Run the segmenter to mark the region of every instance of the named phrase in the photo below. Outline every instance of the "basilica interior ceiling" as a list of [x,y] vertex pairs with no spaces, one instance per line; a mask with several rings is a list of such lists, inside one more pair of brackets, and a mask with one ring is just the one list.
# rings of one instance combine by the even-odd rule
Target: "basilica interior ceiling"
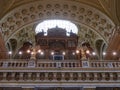
[[79,39],[79,44],[80,44],[84,41],[89,41],[89,42],[93,48],[100,48],[98,49],[103,48],[104,45],[108,45],[112,34],[115,28],[115,26],[120,24],[120,11],[119,13],[120,5],[119,7],[120,0],[0,0],[0,26],[2,38],[4,43],[7,48],[12,50],[16,52],[22,45],[25,41],[30,41],[34,43],[35,41],[35,29],[36,25],[43,21],[43,20],[56,19],[68,20],[77,25],[78,29],[79,29],[78,33]]

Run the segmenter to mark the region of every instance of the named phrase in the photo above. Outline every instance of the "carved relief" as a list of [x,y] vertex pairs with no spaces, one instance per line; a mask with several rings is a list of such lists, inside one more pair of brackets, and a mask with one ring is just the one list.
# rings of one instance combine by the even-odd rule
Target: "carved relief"
[[45,73],[40,73],[40,80],[45,80]]
[[89,80],[94,80],[94,73],[89,73]]
[[66,72],[64,76],[65,76],[65,80],[67,80],[67,82],[70,78],[70,73],[68,73]]
[[118,74],[117,73],[113,73],[113,80],[118,80]]
[[48,75],[48,80],[53,80],[54,76],[52,72],[49,72]]
[[102,80],[103,78],[102,73],[97,73],[97,80]]
[[56,78],[59,82],[62,78],[62,73],[58,72],[57,74],[56,72]]
[[[45,1],[41,1],[40,0],[41,4],[37,3],[35,1],[36,5],[35,7],[33,2],[33,4],[26,4],[26,7],[17,7],[19,8],[14,11],[10,11],[13,13],[8,15],[10,17],[4,17],[6,18],[1,20],[2,22],[3,33],[5,29],[6,30],[8,31],[10,27],[13,31],[14,31],[18,29],[21,25],[26,25],[24,24],[32,21],[33,21],[33,19],[37,20],[38,18],[38,20],[43,18],[43,16],[47,18],[49,18],[50,15],[50,18],[54,17],[55,14],[56,18],[59,16],[60,18],[60,14],[62,11],[63,15],[62,18],[71,18],[71,20],[76,21],[77,19],[78,23],[84,23],[86,25],[91,27],[91,23],[92,25],[92,27],[96,30],[101,33],[101,31],[104,32],[105,30],[109,30],[110,33],[113,27],[114,27],[113,23],[106,24],[111,20],[108,18],[104,18],[104,16],[100,11],[98,15],[97,12],[99,10],[93,11],[91,7],[88,9],[83,5],[77,5],[77,2],[76,5],[69,4],[63,3],[65,2],[61,3],[54,4],[52,3],[46,3],[42,4]],[[11,33],[5,34],[6,39],[9,38],[10,35],[11,37],[12,31]],[[99,26],[100,24],[104,25],[103,29],[100,30],[96,27],[101,27]],[[74,11],[79,11],[74,13],[70,13]],[[110,37],[106,35],[106,37],[104,38],[109,38]],[[15,21],[13,20],[14,16],[16,20]],[[23,19],[23,22],[19,20],[22,19]],[[6,21],[10,22],[9,24],[5,22],[8,22]],[[103,37],[104,37],[104,33],[102,33]],[[12,22],[17,22],[15,23],[10,23]],[[33,13],[31,16],[31,12]],[[91,17],[86,17],[88,16],[89,16]],[[86,12],[86,16],[85,15]],[[92,16],[92,20],[91,18]],[[58,9],[60,10],[57,10]],[[67,12],[68,11],[70,12]],[[107,40],[109,39],[106,39]]]
[[78,80],[78,73],[73,73],[73,80]]
[[55,4],[55,8],[57,9],[60,8],[60,4]]
[[81,73],[81,80],[86,80],[87,79],[86,74],[87,73]]
[[26,15],[27,14],[27,10],[25,9],[23,9],[22,12],[23,15]]

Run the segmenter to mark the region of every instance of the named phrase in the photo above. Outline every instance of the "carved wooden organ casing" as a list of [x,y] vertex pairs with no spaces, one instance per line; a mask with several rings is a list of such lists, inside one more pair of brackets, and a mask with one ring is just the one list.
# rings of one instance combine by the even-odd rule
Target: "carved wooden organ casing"
[[69,54],[75,52],[76,49],[78,44],[78,37],[75,33],[69,32],[69,37],[67,34],[66,30],[61,28],[55,27],[57,28],[48,29],[47,31],[47,35],[44,35],[44,32],[39,32],[35,37],[36,41],[36,45],[39,45],[41,50],[43,50],[47,56],[45,57],[49,57],[51,52],[54,52],[55,55],[62,55],[62,54],[64,51],[66,55],[65,56],[66,59],[70,59],[68,55]]

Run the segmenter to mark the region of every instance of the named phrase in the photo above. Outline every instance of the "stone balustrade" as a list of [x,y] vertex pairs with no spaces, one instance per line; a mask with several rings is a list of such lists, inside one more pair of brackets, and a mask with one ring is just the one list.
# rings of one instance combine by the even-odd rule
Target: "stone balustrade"
[[64,72],[59,72],[61,71],[55,72],[28,72],[30,71],[24,72],[7,72],[3,71],[5,72],[0,72],[0,85],[2,85],[7,83],[8,84],[12,82],[12,83],[16,83],[16,82],[23,85],[23,83],[26,84],[35,83],[33,84],[43,83],[48,84],[52,84],[54,83],[59,85],[60,82],[64,84],[67,83],[68,83],[69,86],[69,83],[73,83],[77,85],[82,84],[80,83],[85,84],[89,84],[94,85],[99,84],[97,85],[101,84],[100,85],[104,83],[105,84],[107,83],[108,85],[112,83],[116,83],[116,85],[120,83],[120,72],[98,72],[100,71],[96,72],[66,72],[68,71]]
[[90,67],[94,67],[101,68],[99,67],[104,68],[109,68],[107,67],[112,68],[119,68],[120,66],[120,61],[115,61],[113,60],[109,61],[105,60],[107,61],[90,61]]
[[85,60],[82,61],[78,60],[67,60],[57,61],[53,60],[55,61],[51,60],[17,60],[13,59],[11,60],[0,60],[0,67],[3,68],[10,68],[8,67],[15,68],[13,67],[19,68],[23,68],[32,67],[37,68],[35,67],[40,68],[57,68],[55,67],[62,68],[71,68],[69,67],[76,68],[85,68],[83,67],[92,68],[120,68],[120,61],[116,61],[112,60],[110,61],[106,60],[102,61],[98,60],[100,61],[96,60],[89,61]]
[[51,82],[49,81],[57,82],[61,81],[62,82],[68,82],[66,81],[75,82],[73,81],[82,82],[106,82],[110,81],[115,82],[120,82],[120,75],[119,77],[120,73],[120,72],[98,72],[100,71],[96,72],[66,72],[68,71],[64,72],[58,72],[60,71],[56,72],[28,72],[30,71],[26,72],[20,72],[22,71],[18,72],[17,71],[15,72],[16,71],[10,72],[10,71],[8,72],[0,72],[0,82],[11,81],[15,81],[19,82],[23,81],[26,82],[30,81],[33,82],[31,81],[42,82]]
[[4,85],[8,85],[11,84],[17,86],[17,84],[23,86],[24,86],[24,83],[31,86],[32,85],[63,85],[63,86],[67,84],[67,85],[71,85],[71,83],[75,85],[88,85],[90,84],[94,86],[98,86],[104,83],[108,83],[106,84],[110,86],[111,84],[114,85],[114,84],[119,86],[120,80],[120,61],[98,61],[97,60],[91,61],[83,60],[85,61],[71,60],[56,61],[50,60],[0,60],[0,86]]

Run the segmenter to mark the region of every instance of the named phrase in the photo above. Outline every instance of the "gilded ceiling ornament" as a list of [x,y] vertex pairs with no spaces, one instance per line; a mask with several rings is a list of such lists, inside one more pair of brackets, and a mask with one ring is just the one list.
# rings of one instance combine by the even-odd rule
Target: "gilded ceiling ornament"
[[85,9],[84,8],[80,8],[80,12],[83,13],[84,13]]
[[52,6],[53,5],[47,4],[46,7],[48,9],[50,9]]
[[83,20],[83,16],[81,16],[83,15],[79,16],[79,20]]
[[14,15],[17,19],[20,18],[20,13],[16,12]]
[[61,14],[59,12],[55,12],[55,15],[59,16],[57,15]]
[[10,26],[10,30],[14,30],[14,26]]
[[86,23],[90,23],[91,20],[88,18],[84,21],[86,21]]
[[99,15],[95,14],[94,17],[97,21],[100,17]]
[[10,17],[6,20],[11,23],[12,21],[13,23],[13,19],[14,18]]
[[2,23],[2,27],[5,28],[9,27],[8,26],[7,23]]
[[77,15],[73,13],[72,15],[71,13],[71,17],[73,17],[73,18]]
[[71,9],[74,11],[78,10],[77,9],[77,7],[75,6],[71,6]]
[[35,15],[31,15],[31,19],[35,19]]
[[99,27],[100,32],[101,31],[104,31],[103,27]]
[[63,16],[68,16],[68,14],[69,13],[65,12],[64,11]]
[[111,24],[107,24],[106,28],[109,30],[112,28]]
[[28,22],[28,17],[24,17],[23,20],[24,22]]
[[105,19],[101,19],[101,23],[103,26],[106,22],[106,20]]
[[33,12],[35,11],[35,8],[34,7],[30,7],[30,11]]
[[55,4],[55,8],[57,9],[61,7],[60,6],[59,4]]
[[21,25],[21,21],[17,21],[16,24],[16,25],[20,26],[18,25]]
[[95,27],[98,25],[97,22],[92,22],[92,26]]
[[93,12],[92,11],[88,11],[87,14],[88,16],[92,15]]
[[48,15],[46,16],[51,16],[51,12],[48,11],[46,14]]
[[27,14],[27,10],[25,9],[23,9],[22,12],[23,15]]
[[43,7],[42,5],[38,5],[38,9],[40,10],[44,8]]
[[39,13],[39,16],[40,18],[43,17],[43,13]]
[[67,4],[65,4],[64,6],[63,4],[63,9],[68,9],[69,8]]

